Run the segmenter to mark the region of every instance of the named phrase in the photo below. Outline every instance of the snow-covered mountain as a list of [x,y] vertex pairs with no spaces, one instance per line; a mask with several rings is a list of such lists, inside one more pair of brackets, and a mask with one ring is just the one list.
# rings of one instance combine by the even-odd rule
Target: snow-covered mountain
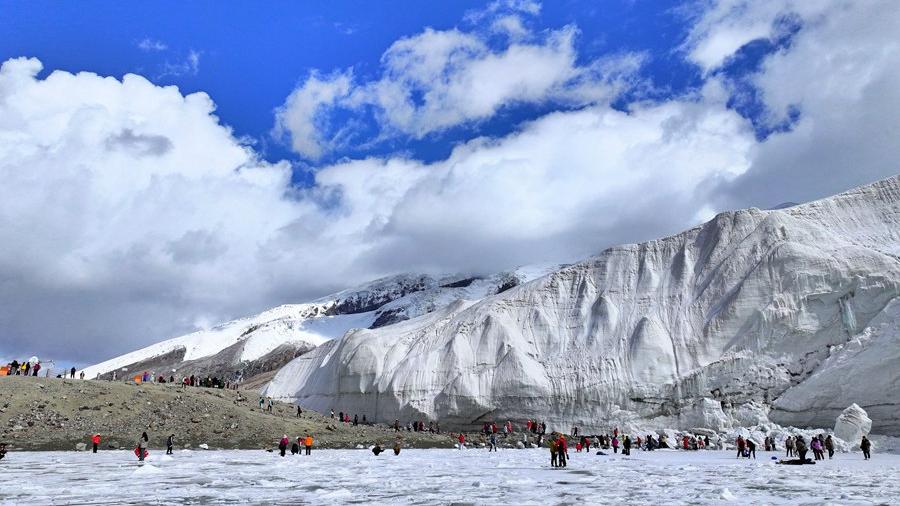
[[425,275],[401,275],[385,278],[307,303],[280,306],[251,317],[235,320],[213,328],[170,339],[89,367],[84,370],[87,378],[111,378],[113,370],[121,380],[136,372],[151,371],[168,377],[174,368],[178,376],[195,374],[233,379],[240,377],[246,378],[274,370],[299,355],[354,328],[379,328],[436,310],[458,299],[478,299],[510,288],[549,271],[556,266],[535,266],[489,276],[449,276],[438,278]]
[[603,427],[632,420],[660,420],[669,426],[717,428],[762,413],[777,422],[831,427],[838,412],[855,402],[868,411],[877,433],[900,434],[900,362],[897,320],[900,309],[900,178],[895,177],[826,199],[776,210],[753,209],[722,213],[704,225],[664,239],[610,248],[597,256],[495,294],[480,296],[439,296],[431,311],[408,310],[416,306],[398,302],[398,321],[388,326],[360,326],[291,361],[279,371],[264,393],[323,411],[331,409],[367,414],[370,420],[429,418],[452,424],[476,424],[483,420],[541,418],[556,427]]

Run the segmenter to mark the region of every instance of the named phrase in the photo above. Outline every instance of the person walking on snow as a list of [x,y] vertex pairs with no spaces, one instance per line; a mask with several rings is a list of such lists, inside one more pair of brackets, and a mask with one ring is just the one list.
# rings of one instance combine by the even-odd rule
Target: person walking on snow
[[564,435],[560,435],[557,449],[558,455],[558,459],[559,467],[567,468],[567,461],[568,457],[567,450],[567,441]]
[[834,443],[831,435],[828,435],[825,440],[824,445],[828,453],[828,459],[832,459],[835,451],[834,448]]
[[147,433],[143,432],[139,440],[136,450],[139,461],[143,462],[148,455],[148,451],[147,451],[149,440]]
[[166,454],[168,455],[172,455],[173,453],[174,439],[174,434],[170,434],[167,438],[166,442],[167,448]]
[[618,453],[619,444],[619,440],[617,436],[612,437],[612,445],[614,452],[614,453]]
[[753,459],[756,459],[756,455],[755,450],[756,450],[756,446],[755,442],[748,438],[746,441],[748,453],[746,458],[750,458],[752,456]]
[[285,433],[281,439],[278,446],[281,458],[282,457],[284,457],[289,443],[289,439]]
[[497,437],[496,433],[492,433],[489,437],[489,452],[494,450],[494,452],[498,451],[497,446]]
[[551,459],[551,467],[558,468],[558,444],[556,439],[551,437],[548,446],[550,451]]
[[461,450],[465,449],[465,442],[466,438],[464,433],[460,433],[458,437],[459,449]]
[[97,453],[101,438],[99,434],[94,434],[92,437],[92,453]]
[[862,451],[864,456],[864,460],[869,460],[871,457],[870,449],[871,451],[871,443],[866,436],[863,436],[860,444],[860,448]]

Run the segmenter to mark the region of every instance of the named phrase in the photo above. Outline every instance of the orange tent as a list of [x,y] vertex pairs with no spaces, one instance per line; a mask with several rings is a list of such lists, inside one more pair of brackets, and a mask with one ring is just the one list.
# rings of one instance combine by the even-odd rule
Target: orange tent
[[7,376],[9,372],[9,371],[8,367],[4,366],[2,367],[0,367],[0,376]]
[[142,382],[142,375],[138,374],[133,377],[134,382],[138,384],[141,384]]

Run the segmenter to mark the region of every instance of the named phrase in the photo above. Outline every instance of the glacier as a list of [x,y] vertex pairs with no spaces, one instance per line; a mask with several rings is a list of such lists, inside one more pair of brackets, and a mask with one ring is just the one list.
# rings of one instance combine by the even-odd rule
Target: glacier
[[830,427],[843,409],[855,402],[872,415],[874,433],[899,434],[900,375],[897,319],[900,301],[900,180],[897,176],[825,199],[777,210],[748,209],[721,213],[701,226],[658,240],[609,248],[600,254],[500,292],[456,300],[389,325],[353,329],[282,366],[263,393],[324,412],[332,409],[367,414],[370,420],[435,419],[450,425],[473,426],[485,421],[539,419],[558,429],[578,425],[588,432],[638,420],[664,427],[709,427],[720,430],[748,421]]

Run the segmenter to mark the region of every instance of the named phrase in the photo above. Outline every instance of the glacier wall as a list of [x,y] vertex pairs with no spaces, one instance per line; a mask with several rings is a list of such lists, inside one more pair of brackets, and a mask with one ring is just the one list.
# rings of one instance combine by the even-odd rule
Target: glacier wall
[[[649,420],[660,416],[691,428],[711,423],[723,412],[752,402],[774,407],[773,416],[789,422],[831,427],[837,412],[854,402],[873,414],[877,431],[900,434],[897,415],[877,408],[900,400],[895,334],[865,340],[868,351],[859,351],[851,342],[871,333],[870,322],[896,330],[897,304],[891,304],[900,294],[900,179],[895,177],[842,194],[789,209],[766,211],[754,209],[723,213],[704,225],[667,238],[611,248],[599,255],[503,292],[474,301],[460,300],[434,312],[382,328],[353,330],[286,365],[265,389],[265,394],[297,402],[312,409],[365,413],[372,420],[427,418],[450,424],[477,424],[484,420],[540,418],[555,428],[606,426],[627,415]],[[843,364],[832,353],[840,347],[840,355],[864,354],[865,371]],[[856,372],[878,376],[874,392],[872,379]]]

